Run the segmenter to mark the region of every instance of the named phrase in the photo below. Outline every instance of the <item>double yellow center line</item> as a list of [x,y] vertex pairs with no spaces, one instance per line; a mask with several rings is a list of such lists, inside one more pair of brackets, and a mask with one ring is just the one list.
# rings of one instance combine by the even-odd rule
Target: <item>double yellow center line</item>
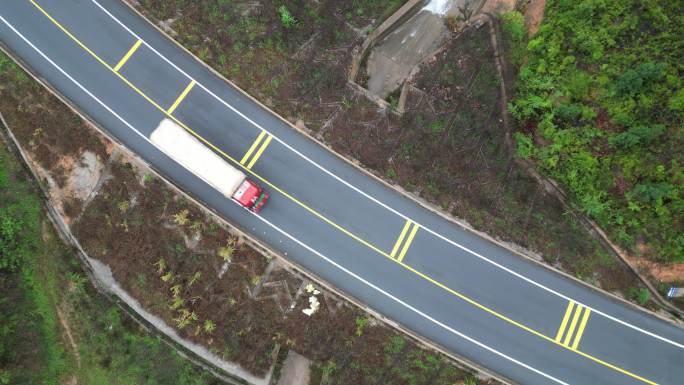
[[[391,258],[396,258],[400,263],[405,256],[420,226],[417,224],[409,220],[407,220],[390,254]],[[399,251],[401,247],[401,251]]]
[[[240,161],[240,164],[244,165],[247,169],[251,169],[262,154],[273,138],[272,135],[266,133],[266,131],[262,131],[258,136],[249,149]],[[254,153],[257,147],[259,149]],[[252,156],[253,152],[255,156]]]
[[[555,339],[556,342],[572,349],[576,351],[581,339],[590,315],[590,309],[570,301],[568,305]],[[572,340],[572,345],[569,344]]]

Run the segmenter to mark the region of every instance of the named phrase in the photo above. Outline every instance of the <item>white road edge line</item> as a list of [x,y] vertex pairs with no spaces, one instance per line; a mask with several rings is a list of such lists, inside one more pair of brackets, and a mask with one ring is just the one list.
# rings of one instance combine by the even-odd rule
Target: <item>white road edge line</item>
[[177,66],[125,25],[117,18],[95,0],[90,0],[133,36],[141,41],[156,54],[178,71],[190,80],[195,80],[197,85],[209,94],[241,117],[256,127],[268,133],[277,141],[296,154],[335,179],[372,201],[405,220],[410,220],[419,225],[422,229],[443,240],[483,260],[531,284],[568,301],[572,301],[590,309],[593,312],[622,325],[680,348],[684,349],[684,344],[676,342],[617,318],[585,304],[543,285],[492,260],[444,236],[388,206],[341,178],[326,169],[286,143],[277,136],[250,119],[235,108],[219,97],[206,87]]
[[[257,214],[250,212],[260,220],[267,224],[274,229],[334,266],[349,275],[401,305],[421,316],[429,321],[462,338],[484,349],[531,371],[562,385],[569,385],[569,384],[513,358],[470,337],[433,318],[394,296],[323,255]],[[164,152],[156,146],[145,136],[77,81],[70,75],[39,49],[0,15],[0,20],[16,33],[21,39],[37,52],[54,67],[89,96],[143,139],[164,154]],[[198,178],[204,181],[201,177],[193,173]],[[210,184],[205,181],[210,187]]]

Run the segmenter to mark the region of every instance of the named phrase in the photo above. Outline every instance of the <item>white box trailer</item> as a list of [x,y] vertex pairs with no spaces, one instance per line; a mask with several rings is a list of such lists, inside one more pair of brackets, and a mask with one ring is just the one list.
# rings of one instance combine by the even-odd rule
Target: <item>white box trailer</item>
[[165,117],[150,136],[151,142],[167,155],[227,197],[233,199],[242,206],[258,213],[268,199],[268,194],[255,183],[248,179],[244,173],[232,166],[208,147],[203,144],[193,135],[173,121]]

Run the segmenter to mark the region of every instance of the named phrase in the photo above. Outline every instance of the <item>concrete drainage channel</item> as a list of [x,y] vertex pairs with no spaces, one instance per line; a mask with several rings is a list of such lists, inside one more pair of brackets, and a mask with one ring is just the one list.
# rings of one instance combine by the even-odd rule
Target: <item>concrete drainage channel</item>
[[[353,58],[348,81],[381,107],[391,107],[391,95],[405,83],[407,79],[423,61],[433,56],[434,52],[448,40],[451,33],[445,20],[453,20],[458,22],[461,30],[468,27],[472,16],[477,15],[485,0],[410,0],[369,35]],[[395,106],[396,112],[402,113],[402,108]]]

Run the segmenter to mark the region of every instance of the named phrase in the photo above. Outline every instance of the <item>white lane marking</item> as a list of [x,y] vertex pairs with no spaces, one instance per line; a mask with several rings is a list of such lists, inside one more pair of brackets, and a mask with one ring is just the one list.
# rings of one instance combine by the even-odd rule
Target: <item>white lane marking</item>
[[259,129],[267,132],[277,141],[322,171],[348,187],[384,208],[405,220],[410,220],[414,222],[429,233],[498,268],[548,292],[568,301],[572,301],[589,309],[595,313],[622,325],[680,348],[684,349],[684,344],[672,340],[641,328],[628,322],[624,321],[585,304],[533,280],[454,241],[440,234],[426,226],[412,219],[390,207],[339,177],[292,147],[277,136],[250,119],[235,108],[219,97],[201,83],[197,81],[177,66],[139,36],[135,33],[95,0],[90,0],[98,7],[133,36],[142,41],[150,49],[175,69],[185,76],[190,80],[195,80],[198,86],[241,117]]
[[[457,336],[462,338],[484,349],[531,371],[562,385],[570,385],[565,382],[511,357],[472,338],[431,317],[425,313],[410,305],[356,274],[315,250],[262,217],[250,211],[253,214],[260,220],[314,254],[354,278],[408,309]],[[16,33],[20,38],[37,52],[54,67],[89,96],[109,112],[152,146],[164,154],[164,152],[153,144],[149,139],[93,94],[70,75],[39,49],[0,15],[0,20]],[[193,173],[197,177],[202,180],[210,186],[212,186],[199,176]]]

